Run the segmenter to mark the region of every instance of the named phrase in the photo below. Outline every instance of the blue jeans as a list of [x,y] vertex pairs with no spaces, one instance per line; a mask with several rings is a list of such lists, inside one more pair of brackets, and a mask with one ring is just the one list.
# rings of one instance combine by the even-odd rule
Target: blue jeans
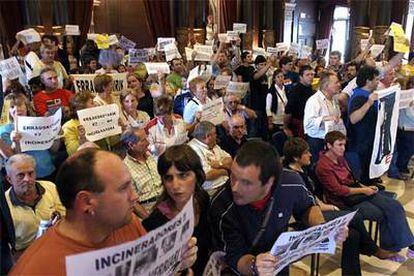
[[359,212],[365,220],[376,220],[380,222],[380,247],[387,250],[393,251],[397,251],[414,244],[414,237],[408,224],[405,212],[401,204],[396,200],[387,196],[382,192],[377,193],[365,201],[352,207],[355,210],[359,209]]

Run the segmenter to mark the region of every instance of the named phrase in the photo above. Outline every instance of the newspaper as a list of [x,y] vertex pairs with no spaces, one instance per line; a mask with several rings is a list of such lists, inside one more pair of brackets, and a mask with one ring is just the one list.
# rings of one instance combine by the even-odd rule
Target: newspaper
[[168,62],[176,58],[181,58],[181,55],[178,50],[177,46],[173,43],[171,44],[169,44],[164,47],[165,57],[166,55],[166,61]]
[[16,36],[16,40],[18,40],[22,41],[25,45],[36,42],[40,42],[41,40],[40,34],[34,29],[33,28],[29,28],[29,29],[24,30],[17,33]]
[[187,244],[193,233],[194,225],[193,198],[191,198],[184,208],[176,217],[160,227],[150,232],[137,240],[98,250],[69,256],[66,257],[66,273],[68,276],[89,275],[109,276],[128,275],[145,276],[168,275],[174,275],[177,270],[182,259],[183,249]]
[[217,252],[212,253],[209,259],[203,272],[203,276],[220,276],[222,270],[225,266],[224,258],[225,256],[225,252],[219,251],[215,251]]
[[224,120],[224,106],[222,98],[217,98],[217,99],[210,101],[203,105],[202,110],[201,121],[208,121],[214,124],[215,125],[220,125]]
[[341,229],[349,224],[349,223],[353,218],[357,211],[353,212],[345,215],[323,224],[312,227],[302,231],[286,232],[281,234],[276,241],[271,249],[270,253],[278,258],[278,261],[276,265],[274,275],[275,275],[288,265],[304,256],[315,253],[335,254],[336,244],[335,238]]
[[228,93],[233,93],[237,94],[243,99],[245,96],[249,88],[250,84],[247,82],[236,82],[230,81],[227,86],[226,91]]
[[194,50],[196,53],[196,55],[194,59],[196,61],[210,61],[213,54],[213,47],[210,45],[194,45]]
[[219,89],[226,88],[232,77],[233,76],[230,76],[218,75],[214,81],[214,89],[218,90]]
[[400,98],[399,109],[404,109],[410,107],[410,106],[414,101],[414,89],[411,89],[407,90],[401,90],[400,94]]
[[0,75],[4,78],[11,80],[18,78],[21,76],[23,76],[23,72],[16,58],[17,57],[12,57],[5,60],[1,60],[0,63]]

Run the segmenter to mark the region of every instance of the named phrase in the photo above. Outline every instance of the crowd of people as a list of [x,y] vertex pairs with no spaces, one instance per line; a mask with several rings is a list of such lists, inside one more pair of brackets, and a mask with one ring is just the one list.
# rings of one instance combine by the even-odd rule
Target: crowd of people
[[[373,148],[378,108],[378,96],[375,91],[398,83],[406,89],[414,87],[414,53],[409,56],[408,64],[402,65],[402,54],[393,52],[387,61],[382,54],[375,59],[371,57],[368,47],[349,63],[341,63],[341,52],[330,52],[328,64],[318,54],[304,56],[289,52],[266,56],[241,49],[240,39],[226,42],[211,38],[214,51],[210,61],[195,61],[196,52],[190,57],[169,59],[170,74],[148,74],[144,63],[128,64],[128,52],[117,44],[99,50],[94,40],[88,40],[80,50],[72,40],[66,39],[62,43],[56,36],[44,35],[39,43],[24,44],[18,41],[9,52],[19,60],[24,74],[18,79],[2,79],[4,94],[0,132],[0,152],[2,157],[1,234],[1,270],[12,275],[32,274],[53,275],[64,274],[66,270],[65,257],[134,240],[173,219],[192,197],[194,208],[194,233],[184,250],[178,271],[183,275],[201,275],[212,252],[225,251],[225,272],[246,275],[271,275],[279,258],[268,253],[280,234],[288,230],[292,217],[306,227],[318,225],[358,209],[348,228],[343,228],[337,238],[338,243],[343,242],[341,267],[343,275],[361,275],[359,254],[372,255],[384,261],[404,262],[408,258],[414,258],[414,238],[402,206],[386,188],[381,178],[370,178],[369,169]],[[49,149],[22,152],[20,145],[22,135],[17,128],[18,116],[52,116],[59,108],[62,112],[61,134]],[[410,175],[409,162],[414,152],[414,108],[412,102],[408,108],[392,111],[399,112],[397,136],[388,177],[405,180]],[[119,111],[119,123],[123,133],[92,142],[87,139],[85,129],[78,117],[78,111],[115,104]],[[202,118],[203,106],[221,97],[223,104],[223,122],[217,125]],[[231,81],[249,83],[247,94],[213,88],[217,76],[229,76]],[[75,92],[73,74],[94,74],[94,91]],[[380,229],[379,245],[368,233],[363,220],[377,221]],[[128,86],[115,94],[113,74],[126,73]],[[157,50],[147,56],[149,62],[167,62],[164,53]],[[211,69],[210,74],[189,78],[189,72],[197,66]],[[45,220],[51,223],[49,229],[38,239],[38,230]],[[405,257],[399,252],[408,247]],[[288,274],[288,266],[279,275]]]

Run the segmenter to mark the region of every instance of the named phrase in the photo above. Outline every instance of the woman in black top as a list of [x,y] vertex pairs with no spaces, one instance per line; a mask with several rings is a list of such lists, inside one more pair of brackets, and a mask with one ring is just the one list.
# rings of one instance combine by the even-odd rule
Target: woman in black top
[[201,275],[208,260],[209,256],[209,245],[211,237],[207,220],[207,214],[209,207],[209,196],[201,187],[206,178],[198,155],[187,145],[177,145],[169,148],[159,157],[157,168],[162,180],[165,189],[150,216],[141,223],[148,232],[164,224],[175,217],[184,207],[188,200],[193,196],[195,226],[193,236],[197,238],[197,243],[198,249],[196,262],[192,268],[196,275]]

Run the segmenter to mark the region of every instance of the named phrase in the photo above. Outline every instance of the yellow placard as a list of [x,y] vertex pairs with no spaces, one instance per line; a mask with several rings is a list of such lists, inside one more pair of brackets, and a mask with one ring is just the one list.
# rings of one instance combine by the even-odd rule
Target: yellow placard
[[390,30],[389,35],[394,37],[394,50],[395,52],[404,53],[408,53],[409,51],[409,47],[410,47],[408,39],[406,37],[404,30],[401,25],[393,22],[390,26]]
[[107,34],[103,35],[102,34],[98,34],[96,35],[96,39],[95,41],[97,45],[98,49],[108,49],[109,47],[109,36]]

